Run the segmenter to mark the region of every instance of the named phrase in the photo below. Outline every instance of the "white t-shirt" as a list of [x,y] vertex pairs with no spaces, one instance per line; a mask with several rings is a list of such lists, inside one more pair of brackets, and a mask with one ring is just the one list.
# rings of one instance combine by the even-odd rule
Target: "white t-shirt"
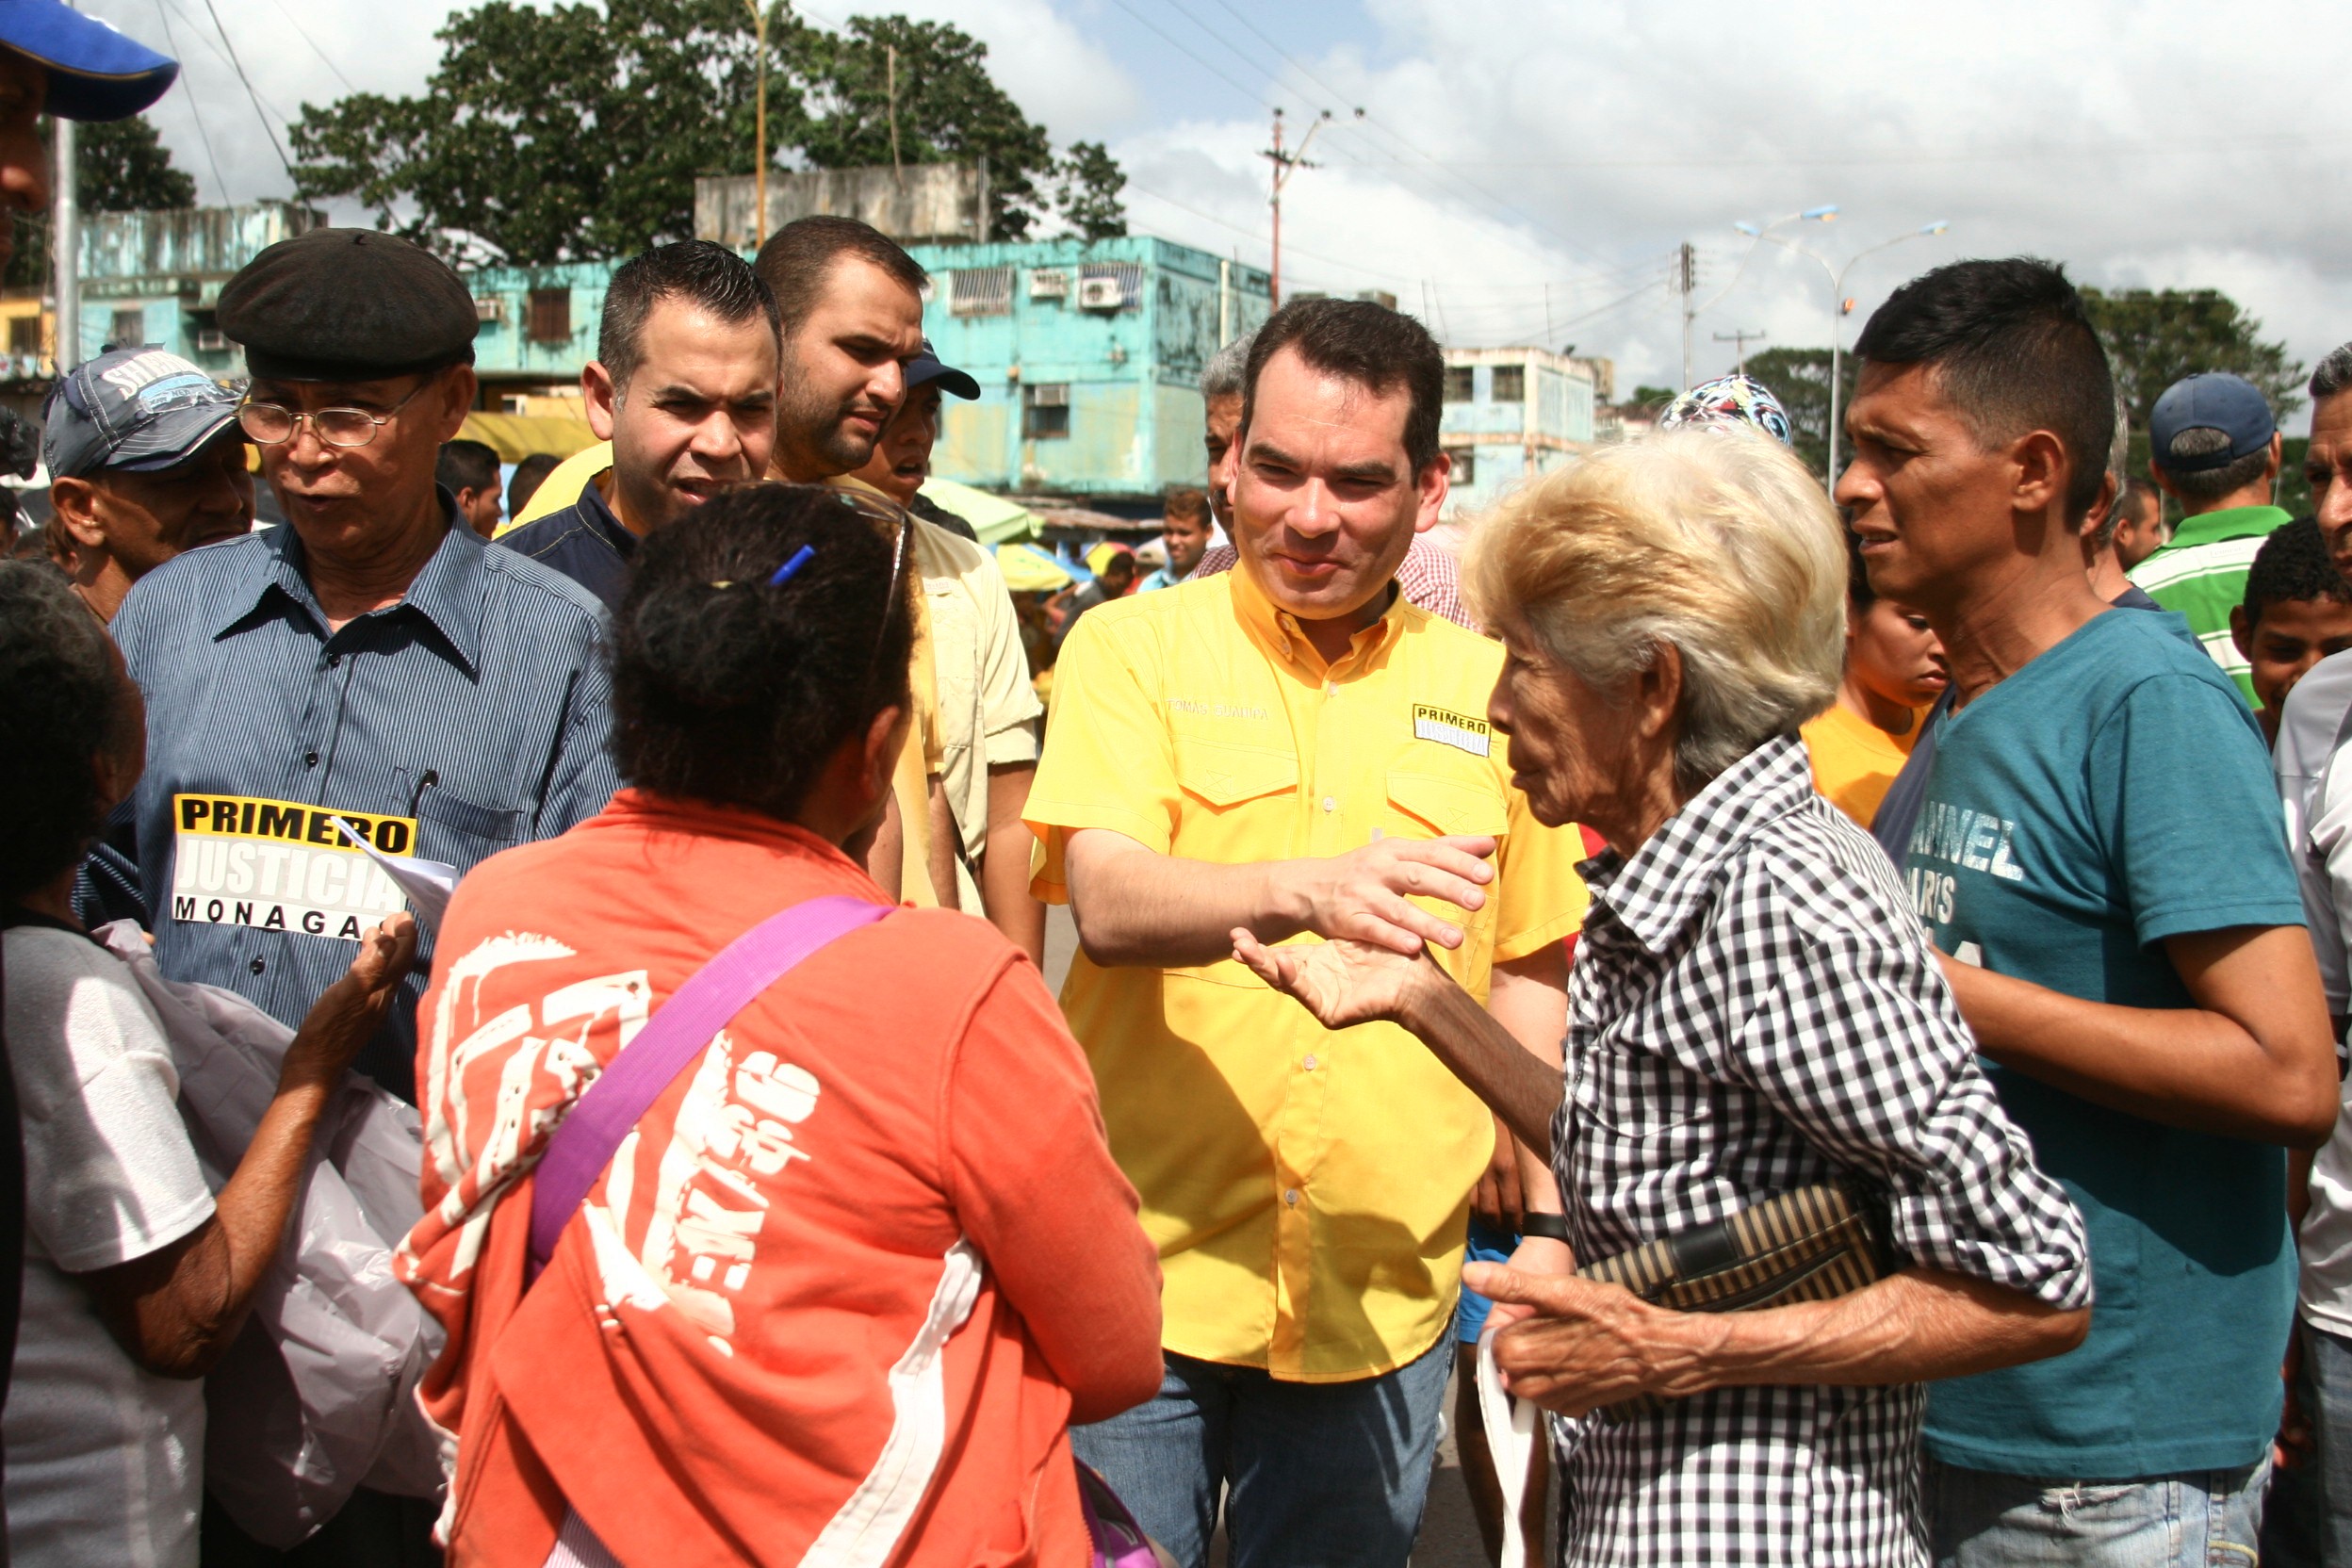
[[110,1334],[73,1274],[129,1262],[192,1233],[215,1209],[175,1104],[179,1082],[157,1018],[121,962],[82,935],[23,925],[5,932],[6,1032],[23,1119],[26,1204],[25,1265],[19,1337],[0,1437],[5,1437],[8,1554],[15,1568],[124,1564],[175,1568],[197,1563],[205,1413],[202,1380],[163,1379],[142,1370]]

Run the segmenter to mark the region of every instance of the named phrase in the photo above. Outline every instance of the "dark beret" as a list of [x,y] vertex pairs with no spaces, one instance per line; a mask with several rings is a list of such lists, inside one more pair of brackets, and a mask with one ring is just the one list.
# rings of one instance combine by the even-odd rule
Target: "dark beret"
[[221,333],[243,347],[253,376],[299,381],[363,381],[433,370],[472,359],[479,318],[468,289],[448,265],[422,248],[391,235],[368,230],[322,229],[270,245],[228,281],[219,296],[217,320]]

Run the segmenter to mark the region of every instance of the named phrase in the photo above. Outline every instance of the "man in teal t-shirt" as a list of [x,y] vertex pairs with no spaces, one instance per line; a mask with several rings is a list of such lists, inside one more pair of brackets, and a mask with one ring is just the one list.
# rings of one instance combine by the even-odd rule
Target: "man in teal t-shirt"
[[1875,314],[1856,345],[1863,369],[1848,422],[1855,457],[1838,483],[1876,591],[1923,612],[1944,645],[1954,694],[1903,862],[1908,886],[2006,1109],[2085,1216],[2096,1295],[2089,1335],[2077,1350],[2037,1364],[1941,1382],[1929,1395],[1922,1498],[1937,1568],[2050,1561],[2103,1568],[2198,1568],[2233,1552],[2250,1561],[2295,1286],[2281,1145],[2312,1147],[2328,1135],[2337,1104],[2333,1045],[2259,733],[2225,678],[2157,613],[2112,611],[2092,590],[2076,541],[2099,489],[2115,413],[2110,371],[2079,297],[2059,268],[2022,259],[1955,263],[1906,285]]
[[2170,386],[2152,408],[2149,423],[2152,476],[2160,488],[2181,505],[2185,516],[2170,542],[2150,554],[2129,574],[2133,583],[2165,609],[2180,613],[2216,664],[2235,681],[2248,708],[2258,706],[2247,662],[2230,633],[2230,612],[2243,602],[2246,579],[2254,556],[2271,531],[2291,520],[2289,513],[2272,504],[2283,447],[2267,401],[2257,388],[2240,377],[2217,372],[2190,375]]

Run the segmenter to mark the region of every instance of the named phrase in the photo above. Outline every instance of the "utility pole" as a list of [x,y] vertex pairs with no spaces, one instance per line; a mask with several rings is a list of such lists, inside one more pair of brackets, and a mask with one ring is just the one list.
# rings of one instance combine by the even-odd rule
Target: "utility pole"
[[55,304],[55,374],[61,377],[80,362],[77,197],[75,188],[75,122],[60,117],[51,120],[56,168],[53,179],[52,237]]
[[1748,340],[1761,340],[1769,335],[1767,332],[1760,330],[1754,331],[1737,330],[1731,334],[1716,333],[1711,335],[1716,342],[1731,341],[1735,343],[1737,373],[1744,375],[1744,346]]
[[756,66],[755,167],[755,208],[752,241],[755,248],[763,243],[766,237],[768,214],[767,192],[768,163],[765,136],[766,103],[765,77],[768,62],[767,32],[768,16],[760,0],[746,0],[754,19],[758,56]]
[[[1322,110],[1294,153],[1283,150],[1284,112],[1279,106],[1273,109],[1272,146],[1260,154],[1270,160],[1271,181],[1269,203],[1271,213],[1271,260],[1269,295],[1271,306],[1279,308],[1281,302],[1281,207],[1282,189],[1296,169],[1320,167],[1305,159],[1304,154],[1320,129],[1333,119],[1331,110]],[[1363,119],[1364,109],[1357,108],[1354,116]]]
[[1691,301],[1695,284],[1695,251],[1692,243],[1685,241],[1679,248],[1675,277],[1676,287],[1681,297],[1682,336],[1682,390],[1688,390],[1692,383],[1692,324],[1695,313]]

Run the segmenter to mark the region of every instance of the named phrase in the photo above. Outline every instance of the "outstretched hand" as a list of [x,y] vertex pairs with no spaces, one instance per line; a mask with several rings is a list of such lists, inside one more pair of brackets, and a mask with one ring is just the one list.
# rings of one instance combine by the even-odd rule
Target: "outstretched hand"
[[1571,1417],[1647,1393],[1677,1394],[1696,1389],[1701,1358],[1689,1331],[1693,1315],[1669,1313],[1646,1303],[1624,1288],[1567,1275],[1537,1275],[1511,1266],[1473,1263],[1465,1266],[1463,1283],[1493,1299],[1495,1313],[1507,1324],[1495,1340],[1495,1362],[1508,1393]]
[[414,917],[404,911],[390,916],[362,938],[349,969],[318,998],[288,1047],[281,1073],[281,1086],[298,1081],[337,1081],[362,1045],[375,1034],[413,963],[418,941]]
[[1297,1000],[1328,1029],[1341,1029],[1368,1021],[1400,1021],[1422,988],[1452,984],[1424,948],[1410,956],[1363,941],[1345,939],[1266,947],[1246,929],[1233,930],[1233,956],[1276,989]]

